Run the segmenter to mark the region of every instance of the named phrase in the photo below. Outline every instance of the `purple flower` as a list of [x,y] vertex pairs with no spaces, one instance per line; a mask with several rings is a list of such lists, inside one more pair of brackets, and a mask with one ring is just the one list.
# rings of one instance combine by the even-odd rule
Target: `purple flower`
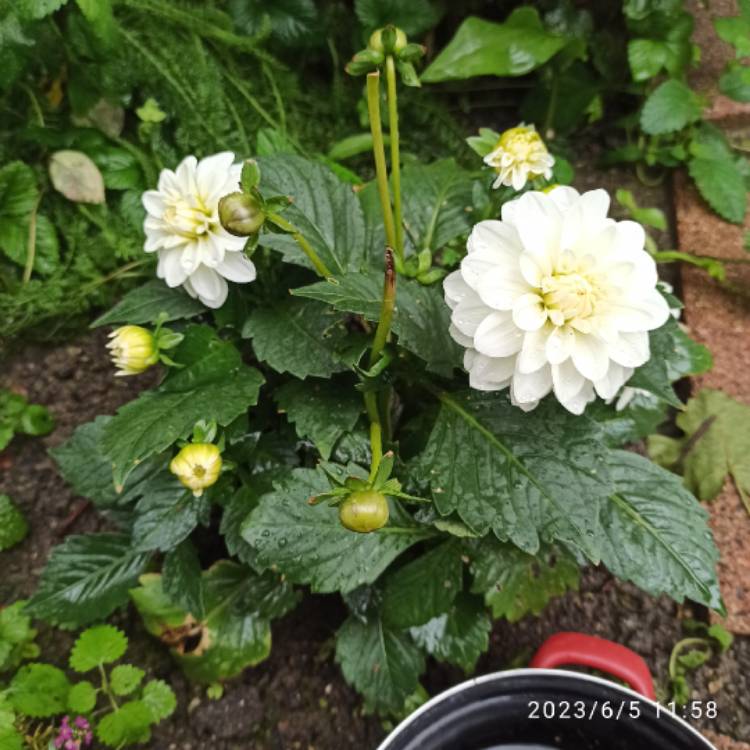
[[62,720],[58,734],[53,743],[56,750],[81,750],[90,746],[93,739],[93,735],[91,731],[89,722],[83,716],[77,716],[74,722],[74,726],[71,727],[69,717],[65,716]]

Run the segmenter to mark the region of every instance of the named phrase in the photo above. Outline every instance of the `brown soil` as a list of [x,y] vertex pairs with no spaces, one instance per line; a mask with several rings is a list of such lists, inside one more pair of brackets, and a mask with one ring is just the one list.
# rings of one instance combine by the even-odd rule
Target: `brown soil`
[[[197,750],[208,746],[216,750],[369,750],[386,733],[379,720],[361,715],[359,696],[345,684],[332,658],[333,636],[345,613],[336,597],[308,596],[297,610],[274,625],[274,645],[270,659],[228,684],[222,701],[209,701],[201,690],[187,683],[162,648],[145,633],[133,610],[117,616],[132,639],[128,657],[174,685],[180,703],[176,716],[157,729],[149,747],[155,750]],[[105,333],[96,332],[64,346],[26,349],[5,365],[1,384],[25,392],[32,401],[50,406],[59,424],[55,432],[43,440],[18,439],[0,459],[0,492],[10,493],[31,520],[32,530],[26,542],[0,556],[4,574],[0,583],[0,603],[29,595],[50,550],[66,533],[92,531],[102,526],[96,515],[65,487],[45,450],[64,441],[77,425],[113,411],[149,384],[149,378],[115,379],[104,352]],[[649,662],[661,691],[666,691],[668,654],[681,636],[680,617],[705,617],[703,610],[685,611],[666,598],[654,599],[598,570],[587,570],[579,590],[554,601],[540,617],[529,617],[516,624],[497,622],[492,633],[490,651],[479,661],[479,674],[523,664],[546,637],[561,630],[578,630],[610,638],[634,649]],[[750,639],[738,639],[727,655],[706,665],[691,679],[696,699],[716,698],[720,714],[709,728],[739,740],[750,740]],[[611,189],[620,185],[636,190],[640,205],[667,205],[663,190],[643,190],[625,170],[600,175],[584,170],[578,185],[602,184]],[[432,663],[423,681],[431,695],[465,678],[458,670]],[[44,658],[65,652],[71,641],[67,634],[43,629]]]

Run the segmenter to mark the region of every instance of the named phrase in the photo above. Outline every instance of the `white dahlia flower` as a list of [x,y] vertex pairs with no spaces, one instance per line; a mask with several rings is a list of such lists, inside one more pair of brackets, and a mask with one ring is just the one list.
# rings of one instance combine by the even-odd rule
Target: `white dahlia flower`
[[161,171],[157,190],[146,191],[141,199],[148,214],[143,225],[146,236],[145,252],[158,252],[157,276],[165,280],[169,287],[183,286],[192,297],[196,297],[208,307],[218,308],[225,302],[228,292],[227,280],[239,283],[252,282],[256,277],[255,265],[242,253],[246,239],[229,234],[220,224],[218,207],[221,197],[237,189],[241,170],[241,164],[234,164],[234,153],[222,152],[198,161],[194,156],[187,156],[174,171],[166,169]]
[[555,159],[549,152],[534,126],[521,124],[517,127],[509,129],[503,132],[494,149],[484,157],[484,162],[495,169],[498,175],[492,187],[497,189],[502,185],[511,186],[517,191],[522,189],[528,180],[541,176],[551,180]]
[[569,187],[557,187],[547,193],[529,192],[502,206],[502,221],[483,221],[475,226],[468,240],[468,253],[460,267],[444,281],[445,298],[452,311],[450,335],[465,348],[464,365],[469,372],[471,388],[490,391],[510,388],[512,403],[530,411],[551,390],[566,409],[579,415],[596,394],[605,399],[611,399],[636,369],[650,358],[648,331],[662,326],[669,316],[669,305],[657,289],[656,265],[644,248],[644,228],[632,221],[615,221],[607,217],[610,199],[605,190],[595,190],[581,194]]

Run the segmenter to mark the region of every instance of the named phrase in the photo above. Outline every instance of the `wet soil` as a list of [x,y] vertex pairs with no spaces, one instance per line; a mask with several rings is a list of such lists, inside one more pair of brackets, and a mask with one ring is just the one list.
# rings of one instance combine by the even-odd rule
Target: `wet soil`
[[[176,715],[157,729],[148,747],[157,750],[329,750],[370,750],[387,731],[376,718],[363,716],[358,695],[345,684],[332,658],[334,633],[346,615],[337,597],[307,596],[297,610],[273,625],[273,652],[267,661],[227,684],[223,700],[211,702],[200,689],[187,683],[161,646],[148,636],[131,610],[116,617],[132,639],[127,658],[173,684],[180,702]],[[0,385],[25,393],[31,401],[49,406],[57,421],[57,429],[44,439],[17,439],[0,458],[0,491],[11,495],[31,521],[31,534],[19,547],[1,554],[0,604],[31,594],[50,549],[67,534],[99,530],[104,524],[61,480],[46,450],[64,441],[76,427],[100,414],[110,414],[153,380],[151,375],[125,379],[115,379],[104,349],[106,333],[98,331],[57,347],[30,347],[0,366]],[[478,674],[524,665],[547,636],[562,630],[577,630],[609,638],[632,648],[648,661],[663,696],[667,689],[667,666],[672,647],[682,637],[681,618],[706,618],[702,608],[684,609],[665,598],[655,599],[613,579],[605,570],[586,570],[579,589],[554,601],[540,617],[529,617],[516,624],[496,622],[491,635],[491,648],[478,665]],[[738,638],[728,653],[710,662],[690,677],[694,699],[718,701],[718,718],[703,726],[739,740],[750,740],[750,639]],[[670,205],[663,188],[643,189],[627,171],[595,172],[578,163],[578,188],[603,185],[611,190],[621,185],[635,190],[640,205]],[[465,679],[459,670],[431,663],[422,683],[432,695]],[[43,657],[57,662],[72,642],[69,634],[42,628]],[[662,247],[670,247],[670,237],[663,236]]]

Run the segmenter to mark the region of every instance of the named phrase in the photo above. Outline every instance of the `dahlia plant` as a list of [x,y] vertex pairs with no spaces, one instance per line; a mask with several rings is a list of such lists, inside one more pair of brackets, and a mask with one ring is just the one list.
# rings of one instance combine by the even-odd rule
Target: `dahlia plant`
[[[37,616],[70,624],[100,619],[132,599],[150,632],[163,641],[191,678],[209,684],[229,678],[269,655],[272,622],[295,606],[303,590],[343,596],[350,613],[337,634],[336,660],[372,710],[397,714],[418,693],[427,655],[471,671],[486,647],[493,617],[515,620],[577,584],[579,567],[597,564],[651,592],[722,608],[715,572],[717,556],[702,507],[674,475],[621,447],[654,430],[670,405],[680,407],[672,382],[710,367],[710,357],[668,313],[680,304],[661,287],[640,225],[608,218],[609,196],[601,189],[581,194],[567,186],[540,134],[524,124],[502,134],[484,128],[469,144],[484,158],[469,172],[449,158],[429,164],[401,164],[397,96],[399,84],[418,85],[414,65],[422,51],[394,28],[385,28],[347,66],[350,73],[365,76],[376,178],[369,182],[301,155],[282,153],[243,161],[231,154],[185,159],[146,194],[145,251],[158,253],[157,279],[130,293],[96,324],[120,326],[111,345],[119,375],[160,366],[160,383],[117,411],[79,428],[54,454],[66,479],[118,525],[118,531],[69,537],[53,554],[30,608]],[[382,120],[388,122],[390,160],[386,156]]]

